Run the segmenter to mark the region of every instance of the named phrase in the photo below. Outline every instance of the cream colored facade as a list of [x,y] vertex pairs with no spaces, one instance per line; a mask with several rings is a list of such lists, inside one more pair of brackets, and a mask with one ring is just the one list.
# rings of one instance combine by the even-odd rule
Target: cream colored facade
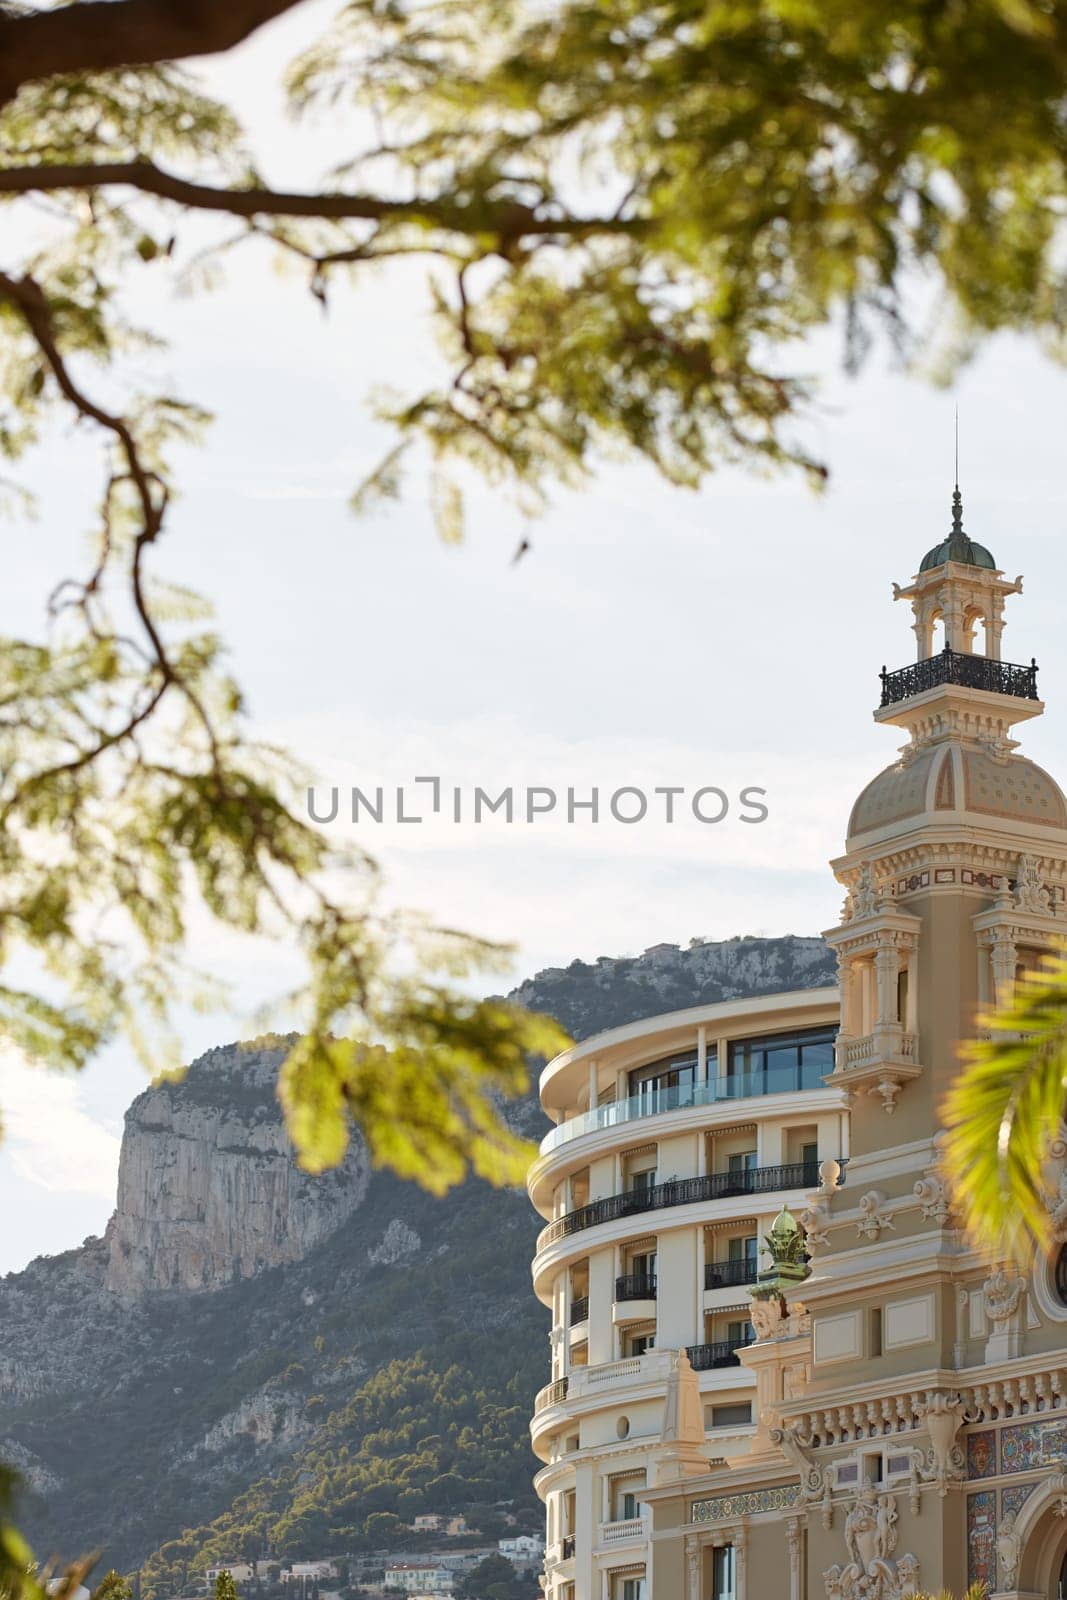
[[[1001,661],[1004,599],[1019,590],[964,533],[957,491],[953,533],[897,598],[912,604],[917,663],[884,677],[878,720],[906,731],[904,751],[856,800],[835,874],[846,892],[841,922],[826,935],[838,955],[840,987],[679,1012],[591,1038],[547,1066],[541,1100],[555,1124],[530,1175],[530,1197],[546,1219],[533,1265],[535,1292],[553,1310],[552,1380],[538,1397],[531,1429],[547,1516],[545,1591],[549,1600],[889,1600],[980,1581],[1000,1600],[1066,1600],[1067,1568],[1067,1250],[1022,1274],[996,1268],[970,1249],[937,1172],[938,1108],[983,1006],[1009,993],[1020,969],[1067,932],[1067,801],[1052,778],[1015,752],[1014,725],[1041,712],[1034,669]],[[782,1310],[777,1299],[752,1299],[753,1255],[783,1204],[802,1218],[811,1273]],[[1067,1141],[1059,1140],[1047,1176],[1067,1240]]]

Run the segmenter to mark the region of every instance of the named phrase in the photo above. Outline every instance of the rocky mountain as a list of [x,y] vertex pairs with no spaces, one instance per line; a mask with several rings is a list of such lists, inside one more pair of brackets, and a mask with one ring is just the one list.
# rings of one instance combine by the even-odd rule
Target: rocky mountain
[[[371,1173],[358,1139],[342,1169],[317,1179],[302,1174],[293,1162],[272,1089],[285,1042],[270,1039],[210,1051],[180,1080],[146,1089],[126,1114],[116,1209],[104,1237],[0,1279],[0,1457],[19,1466],[25,1485],[23,1522],[40,1553],[70,1556],[101,1547],[104,1561],[127,1569],[144,1564],[146,1596],[178,1593],[190,1569],[249,1544],[290,1554],[366,1548],[393,1535],[395,1517],[507,1498],[531,1527],[537,1523],[525,1422],[547,1362],[545,1313],[529,1292],[529,1259],[538,1224],[522,1192],[495,1191],[474,1180],[440,1201],[384,1173]],[[833,959],[818,938],[750,939],[653,948],[642,955],[545,970],[514,992],[523,1004],[553,1013],[576,1036],[683,1005],[833,981]],[[534,1137],[544,1125],[534,1096],[513,1109],[512,1120]],[[404,1427],[390,1427],[391,1397],[406,1395]]]

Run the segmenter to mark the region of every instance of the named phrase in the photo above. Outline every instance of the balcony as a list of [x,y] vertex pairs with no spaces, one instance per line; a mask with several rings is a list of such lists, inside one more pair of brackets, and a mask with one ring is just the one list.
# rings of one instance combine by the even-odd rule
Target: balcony
[[758,1263],[756,1259],[741,1258],[719,1262],[709,1262],[705,1264],[704,1285],[706,1290],[752,1284],[756,1282],[758,1270]]
[[785,1093],[824,1088],[828,1074],[819,1062],[797,1066],[784,1066],[748,1073],[734,1073],[709,1079],[702,1083],[694,1082],[614,1101],[572,1118],[549,1130],[540,1144],[540,1154],[546,1155],[574,1139],[587,1134],[667,1112]]
[[535,1415],[550,1407],[560,1403],[567,1397],[569,1386],[569,1378],[565,1376],[543,1387],[537,1394],[534,1404],[534,1411]]
[[567,1535],[562,1539],[561,1546],[561,1561],[566,1561],[573,1558],[575,1554],[575,1535]]
[[647,1525],[643,1516],[601,1523],[599,1531],[599,1545],[609,1547],[646,1540],[648,1533]]
[[943,685],[955,685],[1031,700],[1038,700],[1036,660],[1025,666],[951,650],[947,646],[940,653],[890,673],[883,667],[881,674],[882,694],[880,705],[884,708]]
[[589,1299],[587,1295],[572,1300],[570,1311],[570,1326],[574,1327],[587,1321],[589,1316]]
[[657,1288],[656,1275],[644,1272],[623,1274],[615,1280],[615,1303],[652,1300],[656,1298]]
[[542,1230],[537,1243],[538,1252],[560,1239],[600,1224],[656,1210],[732,1197],[764,1194],[796,1189],[814,1189],[819,1183],[818,1163],[801,1162],[672,1180],[595,1201],[551,1222]]
[[729,1339],[688,1347],[687,1352],[692,1368],[697,1371],[702,1371],[739,1365],[740,1361],[736,1352],[755,1340],[754,1332],[739,1340]]

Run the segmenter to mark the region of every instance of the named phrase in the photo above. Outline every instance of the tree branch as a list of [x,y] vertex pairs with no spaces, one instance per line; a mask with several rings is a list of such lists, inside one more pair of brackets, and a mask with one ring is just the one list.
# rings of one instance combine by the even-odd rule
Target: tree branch
[[299,0],[151,0],[82,0],[55,9],[0,17],[0,104],[10,100],[24,83],[58,75],[80,74],[169,61],[224,52],[237,45],[267,22],[293,8]]
[[389,219],[428,222],[461,234],[491,233],[508,240],[559,235],[579,238],[603,233],[636,234],[646,226],[640,219],[610,215],[605,217],[541,216],[532,208],[513,199],[483,201],[477,206],[464,205],[446,194],[423,200],[404,200],[339,192],[297,193],[252,186],[245,188],[218,188],[180,178],[147,161],[107,163],[69,163],[0,168],[0,194],[39,193],[125,186],[192,209],[222,213],[250,219],[260,216],[284,216],[314,219],[380,221]]

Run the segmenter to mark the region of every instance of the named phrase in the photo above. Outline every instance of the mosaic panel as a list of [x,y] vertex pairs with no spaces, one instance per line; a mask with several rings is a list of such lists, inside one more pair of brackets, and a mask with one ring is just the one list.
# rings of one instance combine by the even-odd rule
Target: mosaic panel
[[994,1430],[990,1429],[967,1435],[966,1442],[967,1476],[971,1481],[996,1476],[996,1439]]
[[690,1507],[690,1521],[695,1523],[723,1521],[744,1515],[790,1509],[800,1497],[799,1485],[793,1484],[784,1486],[717,1497],[692,1503]]
[[1043,1464],[1042,1427],[1034,1422],[1005,1427],[1002,1431],[1000,1444],[1002,1469],[1006,1475],[1035,1469]]
[[1017,1515],[1025,1502],[1038,1486],[1036,1482],[1006,1486],[1001,1492],[1001,1513],[1004,1517],[1009,1514]]
[[968,1585],[984,1585],[990,1593],[996,1587],[996,1491],[986,1490],[967,1495]]

